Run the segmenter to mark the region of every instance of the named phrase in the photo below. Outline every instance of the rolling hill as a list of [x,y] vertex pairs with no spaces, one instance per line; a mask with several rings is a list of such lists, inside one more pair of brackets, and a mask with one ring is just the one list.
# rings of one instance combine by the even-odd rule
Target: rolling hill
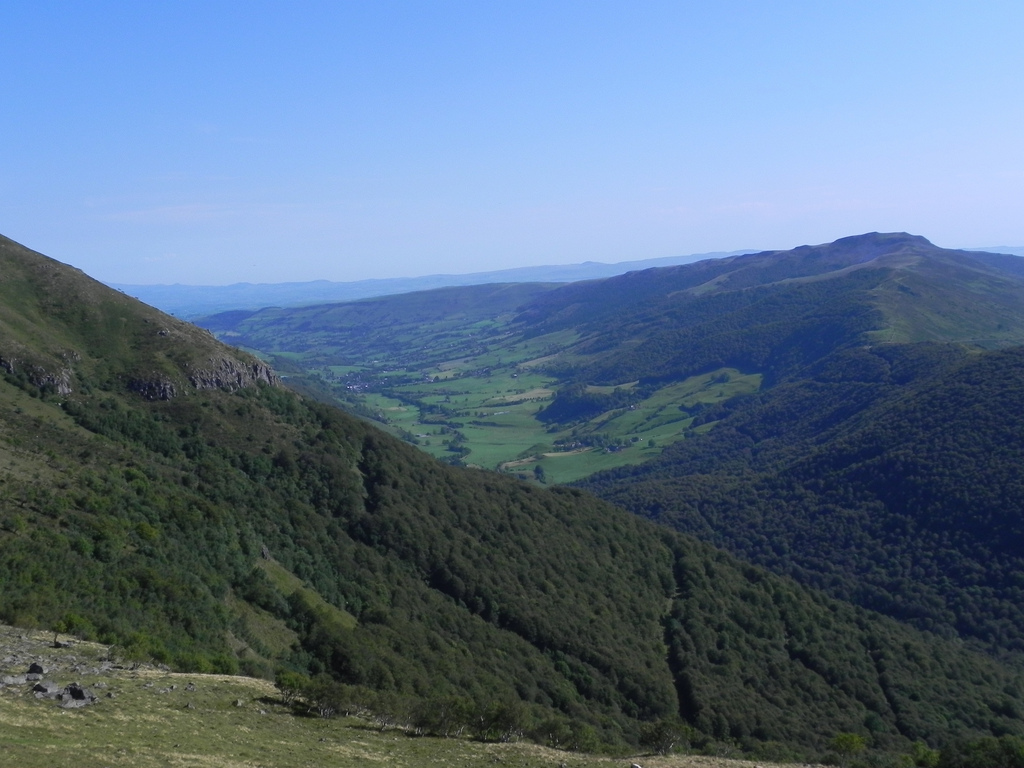
[[591,477],[585,487],[631,510],[700,536],[741,556],[850,600],[942,635],[972,641],[998,653],[1024,651],[1024,616],[1021,612],[1024,493],[1019,478],[1024,455],[1022,412],[1024,392],[1024,348],[979,352],[933,345],[895,345],[852,350],[835,355],[810,374],[706,417],[717,420],[717,428],[669,451],[641,469]]

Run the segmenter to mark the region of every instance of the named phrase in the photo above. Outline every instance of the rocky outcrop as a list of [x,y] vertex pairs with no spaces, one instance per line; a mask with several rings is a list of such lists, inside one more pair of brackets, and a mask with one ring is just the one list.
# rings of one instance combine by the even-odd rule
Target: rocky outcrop
[[134,379],[128,382],[127,387],[130,391],[136,392],[148,400],[153,401],[164,401],[173,399],[178,393],[177,388],[173,382],[164,379],[155,378],[151,379]]
[[59,368],[52,370],[44,366],[20,359],[16,356],[7,353],[0,356],[0,369],[12,376],[21,376],[23,381],[26,381],[41,390],[53,392],[63,396],[72,393],[72,371],[66,368]]
[[87,706],[96,702],[98,698],[90,689],[82,687],[77,683],[72,683],[63,689],[59,696],[60,706],[65,709],[77,708]]
[[66,369],[63,369],[53,373],[38,369],[36,377],[29,376],[33,383],[38,387],[45,390],[50,389],[60,395],[68,395],[72,393],[71,380],[72,372]]
[[261,382],[275,386],[280,382],[269,366],[259,361],[245,362],[230,358],[219,358],[209,360],[209,367],[197,369],[189,374],[189,380],[196,389],[225,389],[232,391],[254,385]]
[[62,690],[58,683],[51,681],[42,681],[35,684],[31,689],[37,698],[57,698],[60,694]]
[[[220,389],[233,391],[255,385],[260,382],[277,386],[280,382],[269,366],[258,361],[246,362],[231,358],[210,358],[208,367],[186,366],[186,372],[188,383],[197,390]],[[182,385],[171,380],[164,375],[155,373],[149,376],[138,376],[127,383],[128,389],[151,401],[168,401],[183,393]]]

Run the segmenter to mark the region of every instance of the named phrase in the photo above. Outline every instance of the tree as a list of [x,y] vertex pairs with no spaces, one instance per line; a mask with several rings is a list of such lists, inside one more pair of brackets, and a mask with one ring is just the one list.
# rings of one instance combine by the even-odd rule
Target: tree
[[275,675],[275,685],[281,693],[286,704],[291,704],[307,690],[310,685],[311,681],[309,677],[297,672],[285,669],[279,669]]
[[910,755],[914,765],[920,768],[936,768],[939,762],[940,751],[929,748],[923,741],[917,741],[912,745]]
[[852,733],[839,733],[830,741],[830,748],[840,757],[841,765],[845,766],[851,757],[863,751],[866,747],[866,741],[864,737],[858,734]]
[[481,740],[507,742],[516,740],[522,735],[526,721],[526,711],[521,702],[512,700],[506,701],[493,701],[477,713],[477,735]]
[[689,742],[692,735],[692,729],[675,716],[662,718],[654,722],[646,724],[641,733],[641,744],[646,747],[661,755],[668,755],[682,742]]

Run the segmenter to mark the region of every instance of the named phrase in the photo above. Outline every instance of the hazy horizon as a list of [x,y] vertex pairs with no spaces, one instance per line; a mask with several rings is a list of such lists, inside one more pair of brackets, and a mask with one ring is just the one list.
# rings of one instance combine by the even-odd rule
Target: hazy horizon
[[907,231],[952,249],[991,243],[1024,244],[1018,198],[1024,175],[1024,151],[1016,129],[1024,110],[1016,95],[1024,54],[1015,37],[1024,25],[1024,4],[902,3],[790,0],[768,5],[748,0],[712,4],[658,0],[639,7],[607,2],[431,3],[182,3],[135,6],[101,0],[92,4],[9,4],[0,11],[7,37],[7,65],[0,74],[8,120],[0,121],[0,233],[114,284],[217,284],[322,281],[345,282],[596,262],[609,264],[717,251],[787,249],[873,231]]

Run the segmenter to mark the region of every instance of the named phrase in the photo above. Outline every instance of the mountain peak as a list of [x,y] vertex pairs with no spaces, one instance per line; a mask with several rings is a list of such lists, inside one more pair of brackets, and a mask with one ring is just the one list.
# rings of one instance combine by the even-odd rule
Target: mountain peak
[[848,236],[838,239],[831,244],[837,246],[855,247],[866,245],[874,245],[891,247],[905,244],[918,246],[937,247],[924,237],[903,232],[882,233],[878,232],[870,232],[859,235]]

